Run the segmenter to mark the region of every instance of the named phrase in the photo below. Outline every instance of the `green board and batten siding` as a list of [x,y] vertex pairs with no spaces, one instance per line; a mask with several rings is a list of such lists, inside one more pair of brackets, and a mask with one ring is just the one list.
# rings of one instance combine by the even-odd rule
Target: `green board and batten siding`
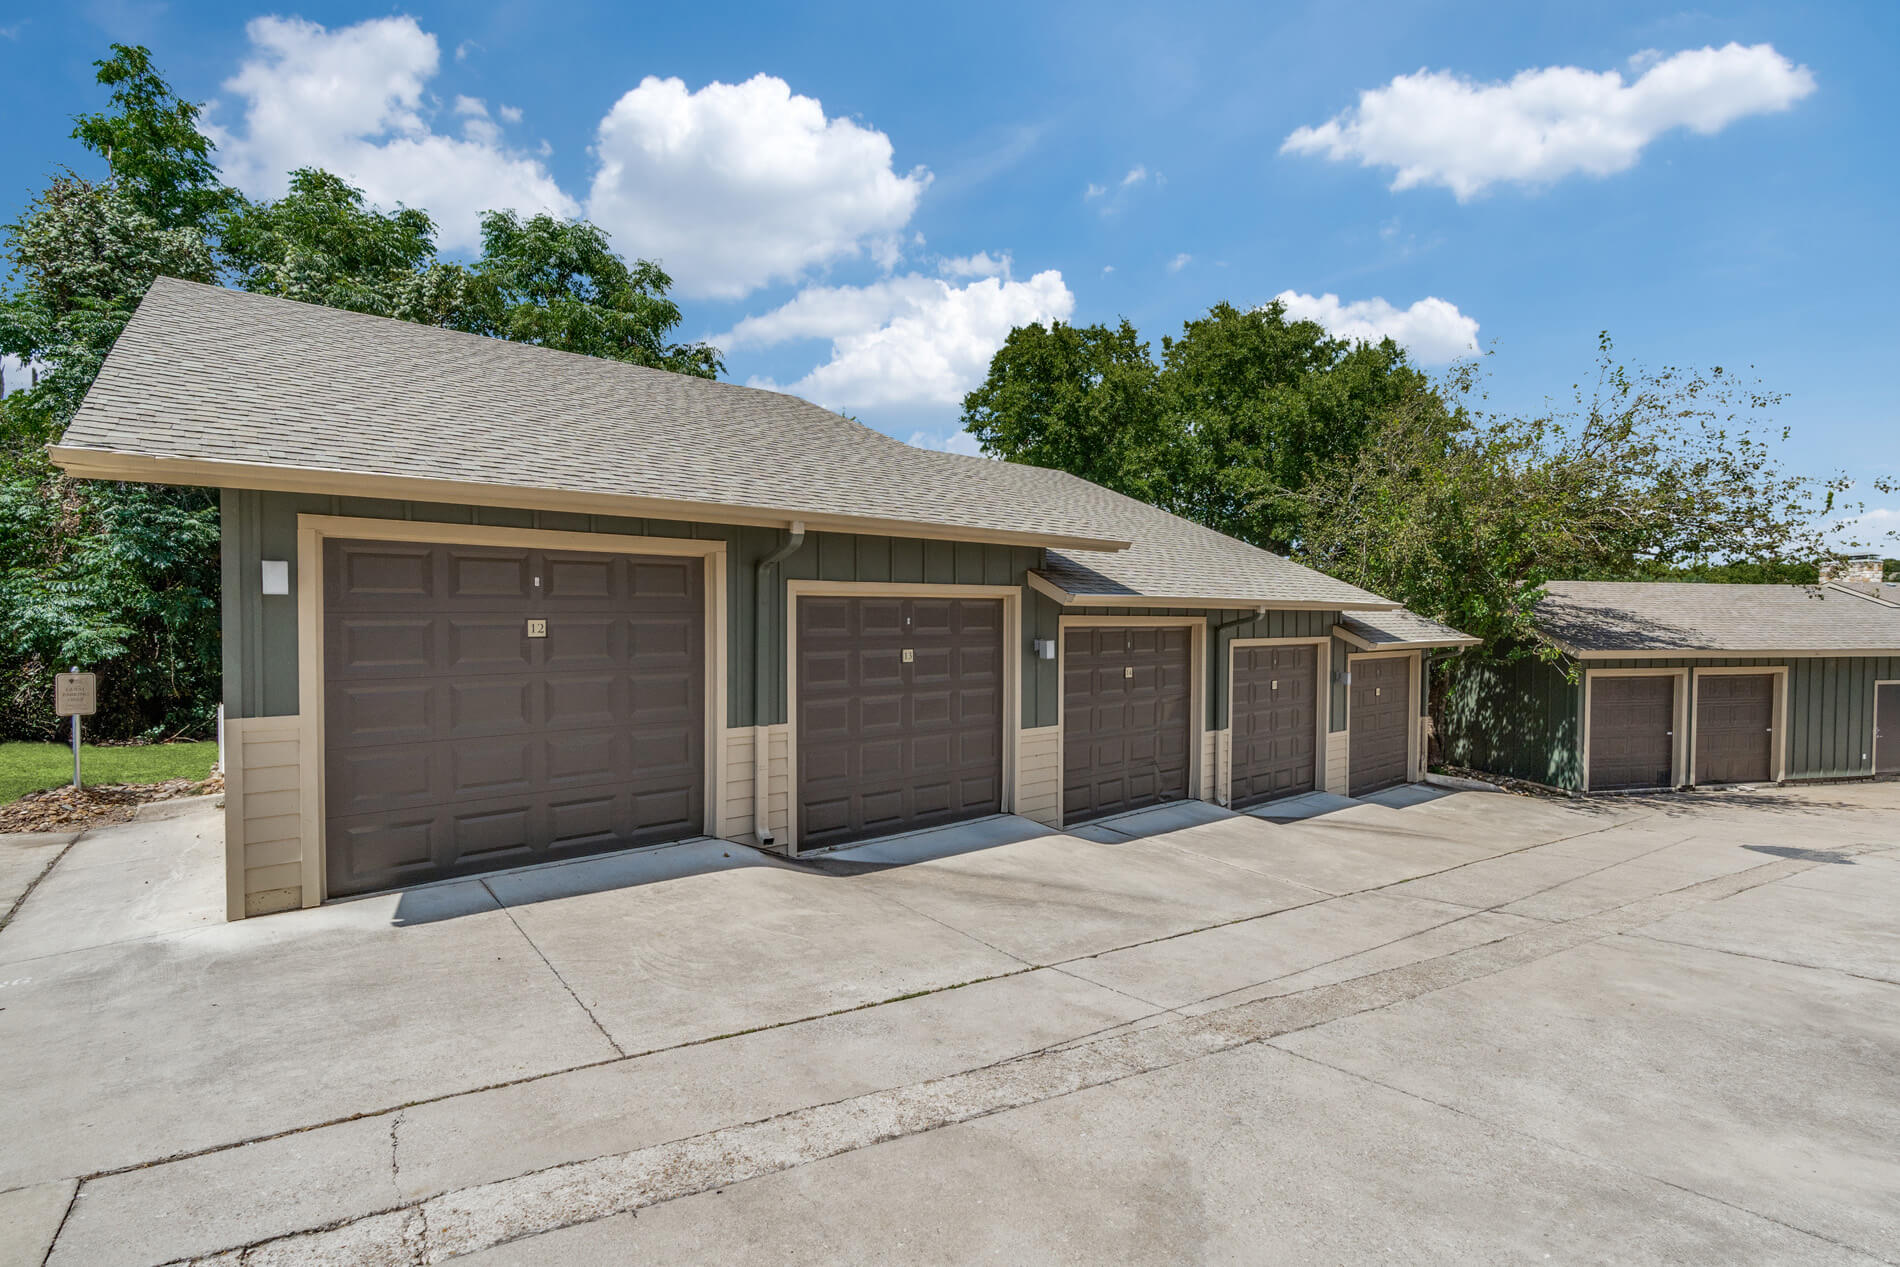
[[[1527,659],[1510,665],[1478,664],[1461,670],[1445,700],[1449,756],[1457,764],[1576,791],[1582,784],[1581,726],[1582,682],[1569,680],[1562,666]],[[1787,774],[1792,780],[1857,778],[1872,775],[1874,682],[1900,679],[1900,657],[1693,657],[1587,661],[1588,669],[1760,667],[1788,669]]]
[[[225,687],[227,712],[236,718],[294,715],[298,710],[296,587],[298,514],[307,514],[725,541],[727,545],[728,669],[728,726],[754,725],[754,580],[757,562],[783,544],[786,533],[772,529],[578,514],[225,489],[222,495]],[[780,565],[780,585],[764,617],[776,648],[762,692],[767,704],[762,725],[785,721],[783,580],[810,580],[1018,586],[1023,594],[1022,725],[1029,728],[1057,725],[1061,684],[1058,664],[1034,656],[1034,639],[1057,639],[1062,608],[1026,583],[1026,573],[1041,563],[1041,551],[1031,547],[820,532],[809,535],[801,549]],[[1209,646],[1209,727],[1227,725],[1227,638],[1327,637],[1338,612],[1272,611],[1222,634],[1219,646]],[[263,596],[256,581],[262,559],[289,560],[293,580],[289,596]],[[1180,615],[1219,623],[1242,613],[1236,611],[1134,608],[1087,608],[1088,614]],[[1334,729],[1344,727],[1343,687],[1335,686]]]

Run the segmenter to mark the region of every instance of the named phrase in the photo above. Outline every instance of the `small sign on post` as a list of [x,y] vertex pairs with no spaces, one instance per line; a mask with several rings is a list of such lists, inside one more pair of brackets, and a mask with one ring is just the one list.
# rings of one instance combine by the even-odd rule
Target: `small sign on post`
[[81,718],[96,713],[97,674],[79,672],[75,665],[72,671],[55,675],[55,715],[70,718],[74,769],[72,786],[76,789],[81,787],[80,750],[81,742]]

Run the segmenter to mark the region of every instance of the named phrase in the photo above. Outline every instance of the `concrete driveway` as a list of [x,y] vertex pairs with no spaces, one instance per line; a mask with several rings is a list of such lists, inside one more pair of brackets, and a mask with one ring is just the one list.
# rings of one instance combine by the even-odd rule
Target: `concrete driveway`
[[1179,805],[1064,834],[1005,817],[789,865],[715,840],[531,870],[227,925],[220,922],[219,816],[197,804],[76,838],[0,838],[0,1208],[0,1264],[294,1263],[756,1261],[1453,1260],[1900,1261],[1900,784],[1873,784],[1579,803],[1405,789],[1370,804],[1320,796],[1261,817]]

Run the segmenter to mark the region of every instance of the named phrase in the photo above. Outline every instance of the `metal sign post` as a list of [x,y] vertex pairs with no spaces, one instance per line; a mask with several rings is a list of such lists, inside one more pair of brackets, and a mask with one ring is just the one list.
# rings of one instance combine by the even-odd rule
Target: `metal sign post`
[[75,665],[69,672],[55,675],[55,715],[70,717],[73,758],[73,789],[81,788],[81,716],[94,715],[96,711],[97,681],[95,673],[81,673]]

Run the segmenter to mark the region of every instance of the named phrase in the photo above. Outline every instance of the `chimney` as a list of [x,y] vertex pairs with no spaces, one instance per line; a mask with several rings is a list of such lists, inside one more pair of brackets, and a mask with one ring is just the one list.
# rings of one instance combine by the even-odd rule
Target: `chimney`
[[1880,584],[1883,579],[1883,558],[1877,554],[1858,554],[1844,556],[1821,564],[1820,577],[1823,582],[1868,583]]

